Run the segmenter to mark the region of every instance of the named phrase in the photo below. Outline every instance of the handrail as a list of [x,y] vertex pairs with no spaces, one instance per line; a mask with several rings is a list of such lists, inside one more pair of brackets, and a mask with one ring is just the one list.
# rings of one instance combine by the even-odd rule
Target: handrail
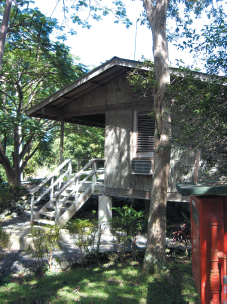
[[[94,174],[95,173],[91,172],[80,182],[80,186],[79,184],[78,189],[73,189],[69,195],[63,199],[64,200],[60,203],[63,204],[64,204],[66,200],[67,201],[76,191],[80,190],[80,189],[83,185],[83,184],[88,178]],[[56,197],[57,197],[61,194],[57,194],[55,195],[53,196]]]
[[84,174],[86,169],[96,160],[94,159],[91,160],[77,173],[59,190],[55,195],[54,193],[54,197],[57,197],[59,195],[77,179],[83,174]]
[[59,177],[56,181],[51,184],[51,188],[49,188],[40,195],[33,203],[33,205],[37,205],[35,204],[44,196],[54,188],[58,183],[62,181],[65,176],[66,176],[68,172],[67,170],[64,174]]
[[[97,172],[96,165],[96,161],[99,161],[99,159],[92,159],[72,178],[55,194],[52,196],[57,199],[56,200],[55,213],[55,225],[58,225],[60,217],[59,216],[59,207],[65,203],[70,197],[74,196],[74,203],[77,207],[79,195],[78,191],[89,178],[90,177],[92,177],[92,185],[90,186],[92,190],[92,193],[94,193],[94,187],[96,183],[97,179],[96,176]],[[77,186],[74,190],[73,188],[70,193],[60,202],[60,195],[74,182],[76,182]],[[85,174],[87,173],[87,176],[81,181],[79,181],[81,175]],[[92,168],[90,172],[88,172],[84,171],[91,166],[92,164]],[[83,195],[79,197],[82,199]]]
[[[70,163],[71,165],[71,159],[67,159],[47,177],[34,189],[30,192],[31,196],[31,223],[33,223],[34,213],[34,206],[37,202],[41,200],[41,198],[49,192],[51,192],[51,196],[52,196],[54,187],[55,185],[63,180],[63,177],[69,174],[71,178],[71,169]],[[51,179],[51,186],[43,193],[35,200],[35,193],[41,189],[46,183],[50,181]],[[59,176],[55,182],[54,181],[54,176],[56,176],[59,172],[61,173],[61,171],[68,163],[68,169],[67,169],[65,174],[61,174],[60,173],[60,178]]]
[[[82,188],[85,182],[92,176],[92,184],[91,186],[93,194],[97,180],[97,173],[101,173],[104,172],[104,168],[102,169],[97,169],[97,161],[105,161],[105,159],[92,159],[77,173],[71,178],[71,160],[67,159],[56,169],[39,185],[35,189],[31,191],[32,196],[31,201],[31,223],[33,223],[33,217],[34,219],[33,210],[34,206],[43,196],[49,192],[51,192],[50,197],[50,201],[55,201],[55,222],[58,226],[59,216],[59,210],[60,205],[64,204],[69,198],[73,196],[75,197],[74,203],[77,207],[78,197],[81,201],[81,195],[78,191]],[[51,184],[35,201],[35,193],[44,185],[51,180]],[[62,200],[60,202],[60,195],[74,182],[76,186],[74,189],[70,189],[70,193]],[[54,188],[58,183],[62,186],[60,189],[54,193]],[[68,180],[63,186],[62,184],[64,176],[68,176]],[[62,168],[69,163],[67,170],[62,174]],[[55,180],[54,176],[59,172],[61,172],[61,175]],[[79,178],[86,173],[86,177],[82,180]]]
[[70,162],[71,162],[71,159],[68,159],[66,160],[58,167],[47,177],[36,187],[32,190],[30,192],[31,196],[32,195],[36,192],[45,184],[54,176],[62,169],[63,169],[64,166]]

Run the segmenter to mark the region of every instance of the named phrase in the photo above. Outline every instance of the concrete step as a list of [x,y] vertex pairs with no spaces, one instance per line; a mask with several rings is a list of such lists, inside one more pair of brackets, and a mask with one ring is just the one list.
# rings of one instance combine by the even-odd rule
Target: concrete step
[[[10,249],[17,250],[26,250],[30,245],[31,247],[33,243],[31,231],[31,227],[30,222],[24,222],[26,223],[21,223],[5,226],[4,225],[3,230],[7,232],[6,233],[10,235]],[[67,243],[71,242],[71,238],[70,237],[67,229],[61,229],[60,232],[60,243]],[[45,228],[42,226],[33,226],[33,227],[41,229]]]
[[55,225],[55,221],[53,221],[45,219],[35,219],[33,220],[36,226],[37,225],[49,225],[54,226]]
[[43,216],[50,218],[54,218],[55,216],[55,212],[41,212],[40,215]]

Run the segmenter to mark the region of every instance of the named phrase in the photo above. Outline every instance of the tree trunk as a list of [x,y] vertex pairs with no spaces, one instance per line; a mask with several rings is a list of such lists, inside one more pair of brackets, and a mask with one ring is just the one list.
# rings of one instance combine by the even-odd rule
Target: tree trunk
[[168,180],[171,146],[170,139],[171,133],[170,124],[171,120],[168,107],[169,105],[169,99],[165,89],[170,82],[170,77],[168,59],[168,44],[166,34],[166,14],[169,0],[159,0],[155,1],[147,0],[143,0],[145,8],[147,12],[148,19],[151,26],[153,37],[153,47],[155,74],[156,80],[158,85],[156,91],[154,103],[155,125],[154,154],[154,169],[149,218],[148,223],[148,233],[147,244],[142,271],[144,273],[148,273],[162,266],[165,261],[166,222],[166,208],[167,196]]
[[1,143],[0,141],[0,164],[2,164],[7,176],[8,183],[12,185],[13,183],[14,185],[15,179],[15,174],[14,170],[11,166],[9,159],[5,156],[5,152]]
[[9,184],[15,186],[21,186],[21,174],[20,159],[21,159],[19,154],[20,138],[20,132],[19,127],[15,124],[14,131],[14,144],[13,163],[13,167],[10,162],[10,161],[6,155],[5,154],[6,152],[0,141],[0,164],[3,165],[7,178]]
[[3,56],[4,48],[6,37],[8,26],[10,13],[12,4],[12,0],[6,0],[4,14],[1,27],[0,38],[0,72],[1,74],[2,60]]
[[20,166],[21,164],[19,152],[20,150],[20,139],[21,141],[20,126],[16,124],[15,123],[14,130],[14,153],[13,164],[15,175],[15,186],[21,186],[21,171]]

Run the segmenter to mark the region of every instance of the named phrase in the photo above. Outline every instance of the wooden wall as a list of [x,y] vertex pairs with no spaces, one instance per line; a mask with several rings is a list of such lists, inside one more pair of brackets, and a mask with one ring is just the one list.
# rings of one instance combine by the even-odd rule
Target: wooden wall
[[[143,198],[150,194],[152,180],[152,176],[140,175],[131,174],[131,169],[133,134],[133,124],[134,110],[141,110],[151,108],[153,103],[152,99],[142,98],[138,95],[132,92],[131,88],[126,78],[126,73],[113,79],[103,86],[99,86],[95,89],[74,101],[67,104],[64,109],[66,111],[78,111],[79,115],[85,115],[94,111],[94,113],[105,113],[105,157],[106,159],[105,188],[114,189],[123,189],[128,191],[122,192],[128,197],[134,190],[138,198],[139,197]],[[191,181],[193,176],[194,164],[194,154],[190,152],[184,152],[173,146],[171,154],[170,170],[168,191],[173,200],[181,200],[181,198],[176,198],[176,182]],[[148,192],[143,195],[141,191]]]
[[105,187],[112,188],[125,189],[142,190],[146,191],[151,189],[151,181],[152,177],[143,175],[135,175],[131,174],[132,146],[133,115],[133,108],[128,110],[124,110],[112,111],[106,112],[106,122],[105,145],[106,170],[105,177]]
[[111,80],[106,84],[102,86],[97,86],[97,88],[86,94],[69,103],[64,106],[64,112],[71,112],[78,111],[84,112],[85,116],[90,108],[96,113],[97,108],[102,113],[110,106],[115,105],[115,106],[124,104],[131,103],[132,99],[132,93],[131,88],[126,78],[125,74],[117,77]]
[[[132,144],[133,116],[133,109],[126,110],[110,111],[106,113],[106,123],[105,146],[106,169],[105,180],[105,187],[110,188],[140,190],[147,191],[151,190],[152,176],[136,175],[131,174]],[[173,192],[177,193],[176,187],[176,183],[192,181],[194,172],[195,157],[193,151],[183,151],[176,147],[172,147],[171,154],[170,168],[168,192],[173,193]]]
[[176,183],[185,182],[191,182],[193,181],[195,165],[195,155],[194,151],[190,150],[182,150],[177,147],[172,146],[171,151],[170,171],[169,173],[168,192],[177,192],[176,187]]

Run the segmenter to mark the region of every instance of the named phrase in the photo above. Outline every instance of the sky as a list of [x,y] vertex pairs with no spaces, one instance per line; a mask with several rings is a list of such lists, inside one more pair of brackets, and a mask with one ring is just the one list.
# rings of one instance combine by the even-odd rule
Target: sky
[[[130,4],[126,6],[129,19],[134,23],[128,30],[126,26],[121,24],[115,24],[113,16],[109,15],[99,22],[93,21],[91,22],[92,26],[90,29],[84,29],[75,24],[71,24],[77,32],[77,35],[72,36],[68,35],[68,40],[64,43],[69,46],[72,54],[79,57],[81,63],[90,67],[91,68],[101,64],[115,56],[126,59],[139,60],[144,58],[153,60],[152,49],[152,35],[151,30],[144,25],[142,26],[136,22],[143,9],[142,1],[130,1]],[[171,66],[175,66],[175,59],[182,59],[187,65],[191,65],[193,61],[192,55],[186,52],[178,51],[173,45],[169,44],[169,58]],[[35,6],[39,8],[41,12],[48,16],[52,14],[54,7],[54,1],[40,0],[35,0]],[[61,10],[61,5],[59,4],[57,8],[53,13],[53,17],[57,18],[60,24],[62,24],[64,15]],[[125,3],[129,3],[128,0]]]

